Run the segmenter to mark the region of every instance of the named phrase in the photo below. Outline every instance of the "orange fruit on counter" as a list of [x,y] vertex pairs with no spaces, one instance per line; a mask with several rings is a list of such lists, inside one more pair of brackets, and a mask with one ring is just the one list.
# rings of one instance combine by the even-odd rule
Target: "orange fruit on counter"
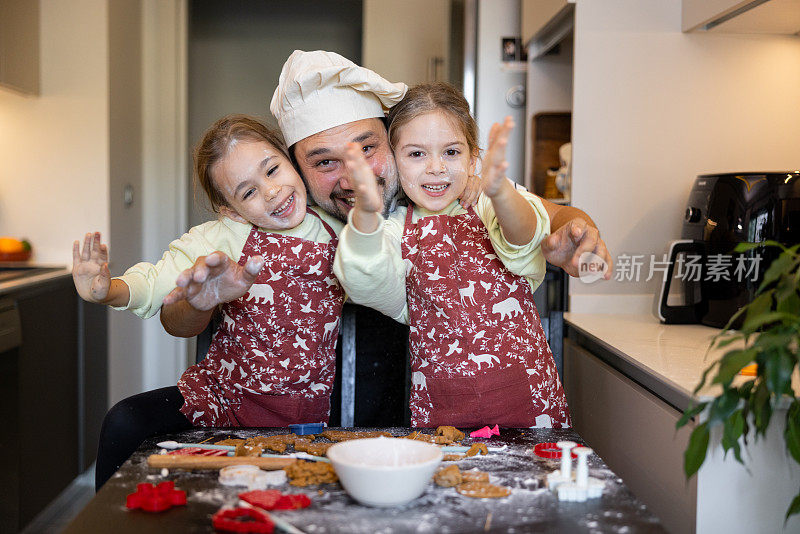
[[25,246],[23,242],[17,239],[9,237],[0,237],[0,252],[13,253],[22,252],[26,250]]
[[30,259],[32,250],[30,243],[26,240],[21,240],[9,237],[0,237],[0,261],[26,261]]

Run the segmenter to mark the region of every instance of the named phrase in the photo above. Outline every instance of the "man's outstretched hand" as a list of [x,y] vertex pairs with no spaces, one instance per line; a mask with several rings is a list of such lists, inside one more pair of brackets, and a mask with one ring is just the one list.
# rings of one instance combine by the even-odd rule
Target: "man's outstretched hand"
[[264,260],[260,255],[249,258],[244,266],[238,264],[222,252],[218,251],[206,256],[199,257],[191,268],[187,269],[180,273],[176,281],[177,287],[166,296],[163,301],[164,305],[176,303],[181,300],[186,300],[188,304],[197,310],[208,311],[220,304],[226,303],[241,297],[249,290],[264,265]]
[[613,269],[613,262],[604,242],[600,237],[599,232],[596,228],[590,225],[582,218],[574,218],[563,225],[542,241],[541,248],[546,261],[565,270],[571,276],[575,277],[579,276],[580,256],[587,252],[593,253],[605,262],[607,266],[604,277],[607,281],[611,278]]

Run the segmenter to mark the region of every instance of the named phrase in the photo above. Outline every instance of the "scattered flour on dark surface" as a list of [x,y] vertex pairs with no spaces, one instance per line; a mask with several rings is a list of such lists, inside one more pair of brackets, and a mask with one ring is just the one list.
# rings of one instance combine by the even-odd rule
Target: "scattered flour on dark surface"
[[[389,508],[373,508],[358,504],[347,495],[338,483],[298,488],[287,484],[275,488],[287,493],[305,493],[312,499],[312,507],[297,511],[274,512],[308,534],[346,533],[401,533],[524,532],[537,531],[570,532],[615,532],[620,533],[663,532],[656,518],[626,489],[621,480],[594,454],[589,460],[590,476],[606,482],[602,498],[580,503],[561,503],[544,485],[544,475],[559,467],[559,461],[542,459],[532,453],[533,446],[538,442],[565,440],[581,441],[572,430],[527,429],[523,430],[503,430],[500,436],[487,440],[465,440],[465,445],[471,441],[482,441],[493,447],[507,445],[505,450],[465,459],[457,462],[462,471],[475,468],[489,473],[492,482],[513,488],[510,496],[499,499],[474,499],[459,495],[454,488],[441,488],[432,483],[421,497],[403,507]],[[192,511],[192,518],[201,524],[192,525],[191,531],[203,531],[202,522],[212,532],[210,516],[222,507],[238,505],[238,494],[247,488],[227,487],[217,483],[218,470],[182,471],[171,469],[168,476],[162,477],[158,470],[148,468],[146,461],[148,455],[158,453],[157,442],[168,439],[186,443],[198,443],[214,436],[214,441],[228,437],[243,438],[281,433],[280,431],[208,429],[155,438],[144,443],[118,474],[108,482],[115,484],[124,484],[134,491],[136,483],[173,480],[176,487],[187,491],[187,505]],[[397,436],[407,435],[409,429],[394,428],[386,430]],[[490,513],[489,529],[484,531]]]

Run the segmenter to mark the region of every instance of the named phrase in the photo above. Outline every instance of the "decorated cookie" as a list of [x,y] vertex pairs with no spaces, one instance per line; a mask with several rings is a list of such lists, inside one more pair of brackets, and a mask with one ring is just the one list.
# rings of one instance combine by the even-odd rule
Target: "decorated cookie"
[[511,492],[511,488],[491,484],[487,482],[465,482],[455,487],[457,492],[465,496],[473,498],[500,498],[508,496]]

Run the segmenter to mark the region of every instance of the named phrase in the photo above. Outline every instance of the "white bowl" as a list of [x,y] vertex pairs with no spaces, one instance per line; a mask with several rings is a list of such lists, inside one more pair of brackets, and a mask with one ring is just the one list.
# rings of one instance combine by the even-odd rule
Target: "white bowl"
[[386,507],[403,505],[419,497],[430,483],[434,472],[440,464],[443,456],[441,449],[433,444],[407,439],[379,437],[375,438],[351,440],[335,444],[328,449],[327,454],[344,488],[350,496],[360,503],[371,506]]

